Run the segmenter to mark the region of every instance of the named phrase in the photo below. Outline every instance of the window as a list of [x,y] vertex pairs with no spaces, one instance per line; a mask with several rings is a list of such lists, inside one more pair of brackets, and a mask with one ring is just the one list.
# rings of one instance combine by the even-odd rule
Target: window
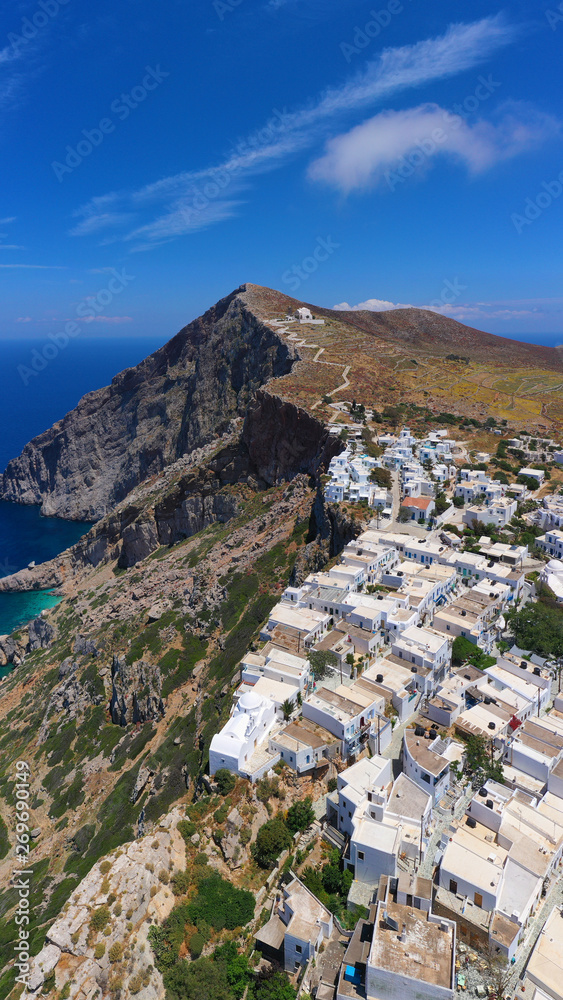
[[303,953],[302,952],[302,946],[300,945],[296,945],[296,952],[299,954]]
[[431,783],[431,779],[429,775],[423,772],[421,776],[424,781],[429,784]]
[[363,851],[359,851],[358,850],[357,855],[359,861],[364,861],[364,856],[365,856]]

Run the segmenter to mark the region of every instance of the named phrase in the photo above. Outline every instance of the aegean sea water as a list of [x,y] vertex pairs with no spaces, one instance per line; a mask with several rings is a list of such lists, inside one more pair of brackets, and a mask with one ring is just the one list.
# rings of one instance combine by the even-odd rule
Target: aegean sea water
[[[137,363],[164,343],[166,338],[84,338],[73,341],[41,371],[27,378],[27,385],[18,371],[18,365],[30,369],[34,350],[41,349],[46,342],[25,339],[0,341],[0,370],[2,374],[0,398],[0,472],[4,470],[9,460],[20,453],[25,444],[71,410],[85,393],[108,384],[117,373]],[[39,563],[55,556],[78,540],[89,528],[88,524],[40,516],[39,507],[0,502],[0,576],[22,569],[32,561]],[[19,625],[40,613],[42,609],[55,604],[58,599],[45,592],[19,594],[0,594],[0,635],[8,634]]]

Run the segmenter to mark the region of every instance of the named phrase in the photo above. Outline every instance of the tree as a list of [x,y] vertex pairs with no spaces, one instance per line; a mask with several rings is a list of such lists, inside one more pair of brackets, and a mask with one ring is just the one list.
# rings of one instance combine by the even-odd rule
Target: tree
[[563,657],[563,611],[549,606],[541,599],[536,603],[526,605],[519,610],[514,609],[507,613],[508,623],[517,645],[524,649],[545,657]]
[[392,485],[392,479],[390,469],[376,467],[370,472],[369,477],[370,481],[375,482],[378,486],[390,489]]
[[455,665],[460,665],[467,661],[480,670],[484,670],[488,667],[493,666],[496,662],[496,658],[488,655],[477,646],[462,636],[458,636],[454,641],[452,648],[452,660]]
[[216,784],[221,795],[225,796],[230,793],[234,789],[236,782],[236,776],[226,768],[221,768],[216,771],[214,778]]
[[288,721],[290,718],[294,709],[294,705],[290,698],[286,698],[280,707],[283,715],[284,721]]
[[398,518],[397,518],[400,523],[405,523],[411,519],[411,512],[409,508],[402,506],[400,506],[398,514]]
[[456,496],[453,499],[453,503],[456,508],[461,508],[464,506],[465,502],[463,498],[464,497]]
[[332,666],[336,667],[338,664],[338,659],[336,655],[329,651],[324,651],[310,650],[308,653],[308,658],[315,680],[322,680],[326,675],[328,666]]
[[215,963],[211,958],[199,958],[192,962],[182,961],[177,962],[173,968],[166,972],[164,979],[168,997],[172,1000],[233,1000],[233,995],[228,982],[226,968],[223,963]]
[[296,992],[291,984],[286,972],[269,970],[262,970],[258,975],[253,994],[254,1000],[295,1000]]
[[444,491],[438,491],[435,500],[435,505],[436,513],[439,515],[443,513],[447,510],[450,505],[450,503]]
[[293,804],[288,811],[286,819],[287,826],[292,833],[305,830],[313,823],[315,816],[312,806],[312,798],[308,795],[304,800],[298,801]]
[[292,837],[288,827],[281,817],[277,816],[265,823],[259,828],[253,851],[255,859],[262,868],[273,868],[280,853],[292,845]]
[[500,783],[504,782],[502,761],[494,758],[494,747],[492,741],[487,742],[484,737],[476,734],[465,736],[466,754],[464,770],[472,779],[473,786],[478,787],[490,778]]

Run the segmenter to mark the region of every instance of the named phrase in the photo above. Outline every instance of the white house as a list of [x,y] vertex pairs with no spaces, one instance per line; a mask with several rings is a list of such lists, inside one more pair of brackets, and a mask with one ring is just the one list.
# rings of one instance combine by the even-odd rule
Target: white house
[[527,467],[519,470],[518,476],[525,476],[537,480],[538,487],[542,485],[545,479],[545,470]]
[[404,731],[402,761],[404,773],[419,787],[430,794],[434,805],[440,801],[450,786],[450,768],[452,763],[461,761],[464,753],[462,745],[449,738],[443,739],[437,737],[433,740],[426,739],[418,729],[408,728]]
[[375,756],[370,758],[363,758],[340,773],[337,778],[337,790],[326,797],[327,817],[332,825],[342,834],[351,836],[354,830],[354,816],[364,814],[364,806],[378,796],[385,787],[392,783],[392,769],[391,760]]
[[[337,987],[336,1000],[348,1000],[361,997],[367,1000],[455,1000],[456,924],[452,921],[434,915],[416,895],[407,895],[407,905],[398,902],[398,894],[392,895],[388,880],[378,895],[378,902],[370,908],[370,919],[359,922],[346,952]],[[418,879],[415,884],[427,881]]]
[[283,888],[283,898],[278,904],[270,919],[255,935],[256,946],[267,957],[281,962],[287,972],[293,973],[317,957],[323,943],[331,937],[333,929],[333,918],[331,914],[296,876]]
[[[240,697],[234,706],[230,718],[220,732],[214,735],[210,745],[209,764],[211,774],[222,768],[243,776],[254,778],[256,774],[252,769],[252,759],[255,752],[262,744],[267,743],[269,734],[276,720],[276,708],[273,702],[253,692],[248,692]],[[273,758],[267,767],[276,762]]]
[[425,690],[433,689],[444,677],[447,669],[451,662],[451,647],[449,639],[442,633],[437,632],[429,628],[415,626],[407,629],[393,638],[392,653],[400,659],[411,665],[410,670],[414,666],[421,669],[422,673],[429,672],[429,683],[423,686]]
[[378,714],[383,714],[385,707],[385,696],[374,686],[360,679],[350,686],[339,685],[335,690],[322,686],[309,694],[303,703],[302,712],[304,718],[311,720],[340,739],[342,755],[348,755],[358,750],[363,743],[367,742],[372,723]]
[[[395,876],[397,872],[397,861],[401,854],[419,862],[428,844],[432,811],[432,797],[403,774],[399,774],[389,794],[386,789],[372,791],[356,810],[353,819],[353,830],[350,840],[349,851],[344,860],[344,865],[354,870],[355,883],[376,885],[382,875]],[[355,894],[353,885],[350,894],[353,900]]]
[[465,510],[462,517],[463,522],[471,527],[476,522],[481,522],[484,524],[491,524],[498,528],[505,527],[515,515],[517,510],[517,501],[507,498],[503,498],[488,505],[472,506]]
[[547,532],[545,535],[536,538],[536,543],[537,547],[551,556],[558,560],[563,560],[563,530],[555,529]]

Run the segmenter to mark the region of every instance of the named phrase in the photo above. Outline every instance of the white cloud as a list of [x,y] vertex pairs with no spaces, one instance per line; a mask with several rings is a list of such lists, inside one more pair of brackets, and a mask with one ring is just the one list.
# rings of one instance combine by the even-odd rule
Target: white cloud
[[5,269],[67,269],[63,266],[43,265],[20,264],[0,264],[0,268]]
[[506,102],[497,110],[493,121],[480,120],[471,126],[462,118],[435,104],[425,104],[405,110],[383,112],[328,142],[325,153],[310,165],[309,175],[312,180],[326,183],[344,192],[366,188],[386,179],[391,189],[420,168],[427,169],[440,157],[450,157],[464,164],[471,174],[480,173],[500,161],[510,159],[528,149],[536,147],[561,129],[556,119],[522,103]]
[[508,321],[538,316],[538,314],[552,315],[563,311],[563,299],[545,299],[517,300],[453,304],[444,302],[438,305],[436,299],[430,304],[394,303],[390,301],[371,298],[354,305],[344,302],[333,305],[333,309],[340,311],[364,311],[383,312],[398,309],[416,308],[430,311],[452,318],[460,322],[482,322],[493,319]]
[[[235,144],[233,150],[219,163],[202,170],[182,172],[156,181],[126,195],[108,194],[112,205],[119,203],[118,216],[131,209],[150,211],[151,202],[162,206],[156,215],[122,237],[128,242],[140,240],[142,250],[231,217],[242,203],[234,199],[252,176],[277,168],[291,156],[317,143],[338,119],[378,103],[394,94],[438,80],[442,80],[480,64],[495,51],[513,41],[517,31],[501,14],[466,24],[452,24],[443,35],[406,46],[385,49],[359,72],[340,85],[326,89],[306,106],[291,112],[275,110],[267,123]],[[99,215],[101,199],[97,198],[78,211],[86,219]],[[196,199],[201,192],[213,206],[198,210]],[[74,228],[73,235],[86,235],[86,228],[83,222]],[[212,196],[205,193],[214,185],[218,189]],[[192,223],[186,225],[186,212],[191,215]],[[100,209],[105,216],[106,205]]]

